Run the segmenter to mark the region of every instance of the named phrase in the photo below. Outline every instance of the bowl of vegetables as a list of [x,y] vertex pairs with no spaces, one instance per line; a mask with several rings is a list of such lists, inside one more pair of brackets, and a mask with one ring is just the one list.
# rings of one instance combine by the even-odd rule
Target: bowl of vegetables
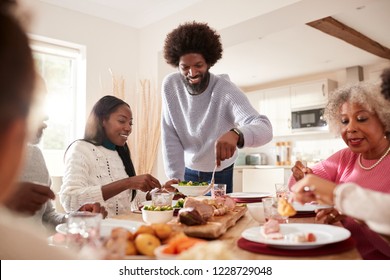
[[173,184],[172,186],[178,189],[178,191],[182,193],[187,196],[192,196],[192,197],[205,195],[207,192],[208,187],[209,189],[209,183],[207,182],[200,182],[186,181],[182,181],[177,184]]
[[161,206],[145,205],[142,209],[142,217],[145,223],[150,224],[163,224],[168,222],[172,220],[174,211],[172,206]]

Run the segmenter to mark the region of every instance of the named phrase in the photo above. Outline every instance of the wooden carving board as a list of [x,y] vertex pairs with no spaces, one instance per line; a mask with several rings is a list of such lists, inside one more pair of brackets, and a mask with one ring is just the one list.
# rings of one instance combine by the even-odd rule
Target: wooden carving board
[[186,235],[194,237],[209,239],[215,239],[219,237],[227,231],[230,227],[234,226],[239,219],[244,216],[247,210],[247,206],[236,206],[234,210],[230,211],[222,216],[214,216],[208,220],[207,224],[203,225],[191,226],[184,225],[179,223],[177,219],[171,223],[175,230],[179,231],[183,231]]

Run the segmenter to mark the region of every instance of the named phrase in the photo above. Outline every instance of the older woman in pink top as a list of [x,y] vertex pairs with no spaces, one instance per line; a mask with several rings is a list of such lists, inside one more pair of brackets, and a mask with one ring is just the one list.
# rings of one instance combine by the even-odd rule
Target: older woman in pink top
[[[361,83],[356,85],[343,88],[336,90],[331,96],[325,111],[326,118],[331,128],[341,135],[348,148],[342,149],[323,161],[310,168],[306,168],[298,161],[292,169],[294,175],[290,178],[289,187],[297,181],[303,178],[305,174],[311,173],[338,184],[349,182],[353,182],[367,189],[390,194],[390,141],[390,102],[381,95],[379,85]],[[350,230],[356,242],[357,248],[364,259],[390,259],[390,248],[379,235],[360,223],[349,217],[342,215],[335,209],[318,211],[317,219],[324,219],[325,224],[341,221],[346,228]]]

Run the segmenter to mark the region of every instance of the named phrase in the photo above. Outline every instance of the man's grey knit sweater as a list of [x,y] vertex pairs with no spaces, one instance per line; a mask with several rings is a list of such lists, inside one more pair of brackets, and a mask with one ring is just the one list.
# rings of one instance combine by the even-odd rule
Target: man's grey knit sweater
[[[177,178],[183,180],[185,167],[205,172],[211,172],[215,165],[215,142],[222,135],[237,126],[244,135],[244,147],[257,147],[268,143],[272,138],[272,125],[266,116],[260,114],[257,110],[253,108],[245,94],[235,85],[230,81],[227,75],[214,75],[210,73],[210,80],[207,89],[199,95],[189,95],[180,73],[172,73],[165,78],[162,85],[162,129],[163,155],[166,175],[170,178]],[[233,164],[237,156],[237,151],[232,158],[223,161],[217,172]]]

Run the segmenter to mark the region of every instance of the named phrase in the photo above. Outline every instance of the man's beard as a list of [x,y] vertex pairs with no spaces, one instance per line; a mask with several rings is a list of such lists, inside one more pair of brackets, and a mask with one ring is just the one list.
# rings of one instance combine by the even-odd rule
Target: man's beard
[[198,95],[202,93],[207,87],[209,82],[210,74],[207,70],[205,73],[199,75],[201,79],[199,83],[195,84],[191,84],[187,79],[187,77],[183,77],[184,83],[190,95]]

